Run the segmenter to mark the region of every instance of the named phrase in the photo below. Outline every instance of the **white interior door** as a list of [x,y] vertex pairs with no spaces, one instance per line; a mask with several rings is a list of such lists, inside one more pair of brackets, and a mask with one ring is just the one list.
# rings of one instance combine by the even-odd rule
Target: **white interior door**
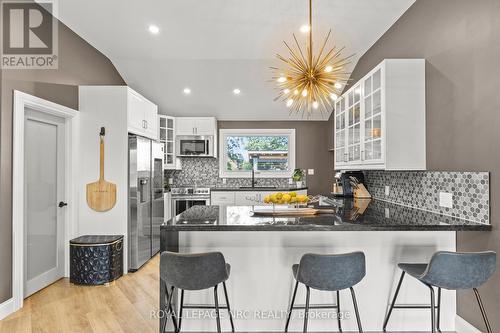
[[64,273],[64,224],[65,172],[65,128],[65,119],[32,110],[26,108],[25,119],[25,164],[24,239],[24,298],[28,296],[63,277]]

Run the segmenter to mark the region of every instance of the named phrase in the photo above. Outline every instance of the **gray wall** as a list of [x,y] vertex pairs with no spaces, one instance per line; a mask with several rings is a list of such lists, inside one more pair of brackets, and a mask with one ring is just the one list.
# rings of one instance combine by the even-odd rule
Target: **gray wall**
[[55,70],[2,70],[1,85],[0,146],[0,303],[11,297],[12,273],[12,236],[11,220],[12,208],[12,117],[13,107],[12,102],[13,90],[18,90],[76,109],[78,105],[78,85],[89,85],[93,84],[108,85],[121,85],[125,83],[110,61],[98,51],[65,26],[59,23],[59,68]]
[[[354,70],[351,78],[354,83],[385,58],[426,58],[427,153],[428,169],[435,170],[476,171],[491,171],[491,221],[495,231],[479,233],[458,233],[458,251],[500,250],[500,233],[498,226],[500,214],[500,156],[498,148],[500,141],[500,0],[417,0],[415,4],[363,55]],[[485,305],[489,310],[492,327],[500,330],[500,316],[495,316],[500,302],[500,271],[481,288]],[[458,301],[458,314],[481,330],[486,331],[472,292],[459,292]]]
[[225,121],[218,121],[219,129],[250,129],[257,128],[264,129],[269,128],[292,129],[296,130],[296,168],[308,169],[311,168],[315,169],[315,175],[307,175],[307,184],[309,194],[327,194],[331,192],[331,188],[333,181],[333,153],[327,150],[333,146],[331,124],[332,123],[324,121]]

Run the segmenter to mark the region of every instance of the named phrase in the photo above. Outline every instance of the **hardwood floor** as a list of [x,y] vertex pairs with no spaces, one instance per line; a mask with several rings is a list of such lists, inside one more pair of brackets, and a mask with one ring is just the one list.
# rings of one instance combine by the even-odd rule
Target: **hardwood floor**
[[19,311],[0,321],[0,333],[22,333],[41,332],[54,333],[58,332],[71,333],[87,332],[91,333],[112,332],[154,333],[158,332],[158,320],[150,314],[158,309],[158,274],[159,256],[157,255],[136,273],[129,274],[105,286],[78,286],[70,283],[66,277],[25,299],[23,308]]

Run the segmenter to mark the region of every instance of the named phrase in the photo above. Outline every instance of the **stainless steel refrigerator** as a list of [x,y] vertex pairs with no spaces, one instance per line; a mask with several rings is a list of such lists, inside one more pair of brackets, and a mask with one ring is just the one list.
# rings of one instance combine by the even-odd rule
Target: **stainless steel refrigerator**
[[160,225],[163,223],[164,215],[163,182],[163,155],[161,143],[139,136],[133,135],[129,135],[129,154],[128,158],[129,162],[129,185],[128,198],[129,202],[128,213],[128,271],[136,271],[153,256],[159,252],[160,244]]

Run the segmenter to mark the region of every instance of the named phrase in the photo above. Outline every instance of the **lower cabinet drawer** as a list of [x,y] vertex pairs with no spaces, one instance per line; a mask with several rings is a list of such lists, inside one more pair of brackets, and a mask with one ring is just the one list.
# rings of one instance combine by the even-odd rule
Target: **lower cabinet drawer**
[[234,205],[235,203],[235,193],[233,192],[223,192],[215,191],[211,193],[211,205]]

